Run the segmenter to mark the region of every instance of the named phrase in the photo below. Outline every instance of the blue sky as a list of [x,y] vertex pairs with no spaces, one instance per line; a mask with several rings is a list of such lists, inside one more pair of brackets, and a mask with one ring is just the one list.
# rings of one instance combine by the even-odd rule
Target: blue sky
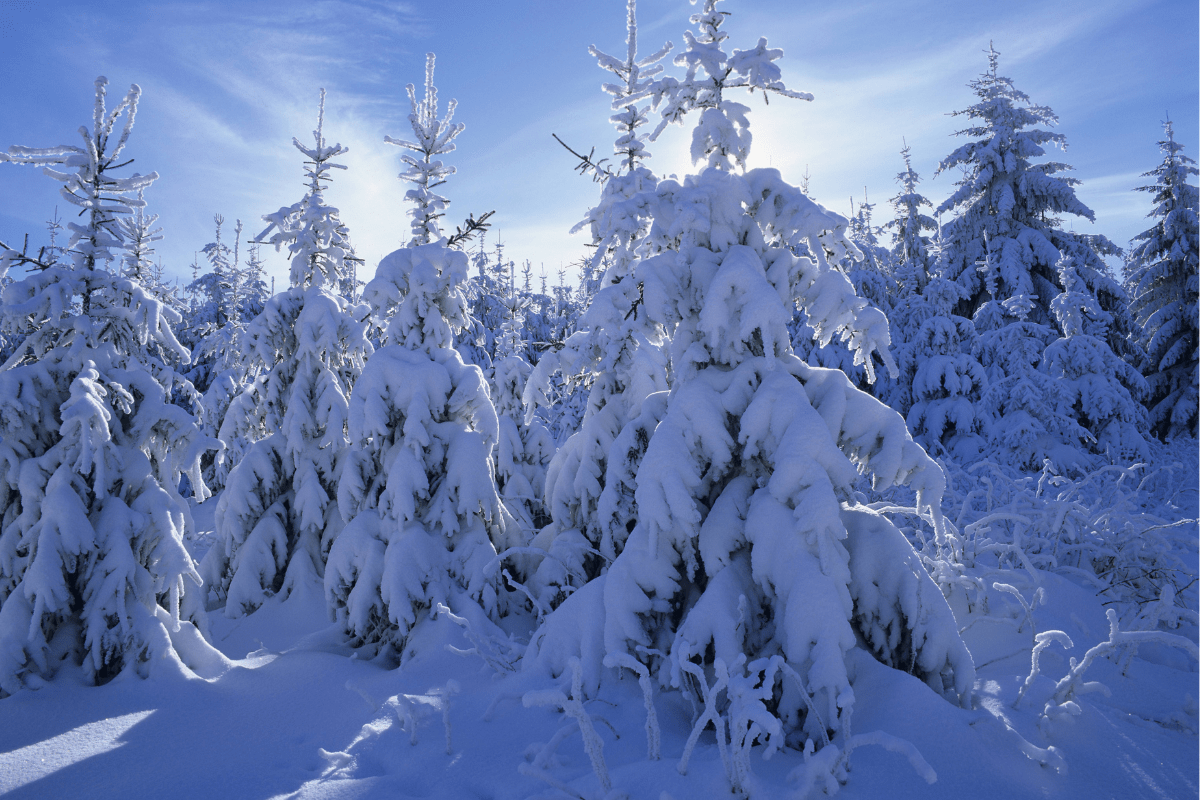
[[[436,52],[439,98],[459,100],[456,119],[467,125],[448,161],[459,169],[446,186],[451,222],[490,210],[508,255],[550,275],[584,252],[585,235],[567,233],[598,195],[598,186],[572,172],[573,159],[550,138],[554,132],[578,149],[608,153],[613,139],[603,73],[586,51],[590,43],[615,54],[623,51],[625,0],[449,0],[400,3],[383,0],[316,0],[312,2],[100,2],[0,0],[0,145],[50,146],[78,141],[77,127],[90,121],[94,77],[105,74],[114,100],[136,81],[144,92],[129,149],[137,170],[163,176],[146,194],[166,233],[158,249],[168,271],[183,276],[196,251],[212,238],[212,214],[244,220],[247,237],[262,229],[261,216],[299,199],[304,191],[301,160],[290,139],[312,140],[319,87],[328,89],[325,135],[350,147],[327,198],[338,208],[370,273],[376,260],[408,239],[398,150],[382,140],[408,134],[406,83],[422,83],[425,52]],[[1186,154],[1197,157],[1199,11],[1194,0],[1096,0],[1049,3],[1019,0],[998,4],[901,0],[807,4],[793,0],[728,0],[730,47],[751,47],[760,35],[787,53],[780,64],[789,87],[815,94],[814,102],[753,100],[751,166],[774,166],[796,184],[807,168],[815,199],[843,214],[868,191],[879,223],[889,217],[904,136],[927,194],[936,204],[950,193],[955,175],[933,176],[937,163],[958,145],[963,120],[948,115],[974,101],[966,84],[984,70],[989,40],[1001,53],[1001,70],[1036,103],[1053,107],[1070,147],[1051,156],[1075,166],[1080,196],[1096,213],[1097,223],[1069,221],[1078,230],[1104,233],[1121,246],[1148,224],[1149,196],[1130,191],[1159,160],[1160,123],[1169,111]],[[56,204],[65,213],[55,182],[28,168],[0,164],[0,237],[11,243],[28,231],[37,245]],[[683,0],[640,0],[638,16],[643,53],[671,40],[679,47],[693,7]],[[672,128],[650,147],[656,173],[689,173],[686,129]],[[271,271],[285,281],[284,258],[271,252]]]

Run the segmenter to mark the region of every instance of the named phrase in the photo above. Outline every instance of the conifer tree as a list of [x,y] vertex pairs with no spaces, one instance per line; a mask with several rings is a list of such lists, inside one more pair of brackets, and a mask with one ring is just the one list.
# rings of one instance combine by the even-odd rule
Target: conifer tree
[[921,291],[929,279],[933,262],[930,252],[930,241],[926,233],[938,231],[938,222],[924,212],[924,208],[933,209],[932,203],[918,192],[919,176],[912,168],[910,148],[905,144],[901,151],[906,169],[897,175],[896,181],[901,184],[901,191],[890,200],[895,216],[883,228],[892,232],[892,257],[896,265],[894,277],[905,295]]
[[508,609],[508,592],[502,584],[496,554],[526,543],[497,493],[491,456],[499,435],[499,424],[481,368],[466,363],[454,348],[455,336],[467,323],[467,255],[442,235],[438,220],[448,200],[432,193],[431,177],[445,177],[454,171],[432,157],[449,152],[463,127],[438,118],[433,54],[427,55],[424,97],[418,102],[413,85],[408,85],[414,141],[386,139],[422,156],[402,156],[409,169],[402,176],[416,185],[405,197],[414,205],[411,245],[384,256],[364,292],[382,329],[383,345],[373,355],[349,398],[348,421],[351,450],[338,487],[338,509],[347,526],[333,544],[324,583],[328,605],[354,645],[401,656],[412,629],[443,604],[459,615],[500,617]]
[[1155,436],[1165,440],[1181,435],[1197,436],[1198,376],[1198,269],[1198,188],[1188,182],[1188,176],[1197,174],[1196,161],[1181,154],[1183,146],[1174,140],[1172,123],[1164,123],[1166,138],[1158,143],[1164,155],[1162,164],[1143,176],[1156,178],[1155,184],[1137,189],[1151,194],[1155,204],[1150,216],[1157,218],[1154,226],[1134,237],[1128,285],[1131,293],[1131,313],[1135,316],[1139,342],[1145,352],[1142,370],[1149,383],[1148,405],[1151,429]]
[[[579,425],[557,452],[547,474],[546,503],[554,521],[539,536],[539,544],[553,556],[543,561],[538,577],[544,605],[556,605],[571,591],[597,575],[605,558],[611,558],[627,530],[624,512],[613,507],[606,518],[597,506],[610,478],[608,458],[617,435],[639,414],[646,397],[666,389],[665,330],[640,312],[642,284],[630,274],[649,227],[658,178],[644,163],[650,157],[641,128],[648,123],[649,106],[637,104],[651,95],[663,66],[657,64],[672,49],[669,42],[650,56],[638,58],[636,1],[627,3],[626,52],[621,60],[589,46],[600,67],[616,76],[619,82],[603,86],[613,96],[611,120],[618,130],[613,152],[621,159],[615,172],[594,167],[603,184],[600,201],[572,231],[590,227],[595,252],[591,260],[594,269],[607,265],[591,303],[578,321],[579,328],[559,351],[543,354],[525,390],[531,420],[534,406],[550,406],[564,398],[587,393],[587,406]],[[626,470],[641,457],[636,444],[612,468]]]
[[313,147],[291,142],[305,157],[308,191],[300,202],[263,217],[270,224],[256,239],[289,249],[291,288],[271,298],[245,331],[243,352],[265,365],[265,373],[231,403],[221,430],[222,441],[237,439],[247,443],[244,457],[231,472],[215,513],[217,542],[203,560],[202,570],[213,600],[224,603],[226,616],[239,617],[259,607],[268,597],[305,587],[322,576],[328,551],[342,524],[335,503],[337,481],[347,449],[348,397],[372,349],[366,338],[365,307],[351,305],[339,292],[346,270],[346,230],[335,209],[324,202],[331,169],[345,169],[331,160],[348,151],[339,144],[328,145],[323,133],[325,93],[323,89]]
[[[199,576],[182,540],[191,523],[188,503],[177,491],[185,472],[198,501],[208,496],[199,472],[200,453],[216,444],[204,440],[192,416],[169,400],[189,355],[171,332],[180,315],[148,292],[136,278],[150,238],[148,217],[132,224],[142,235],[140,244],[124,241],[122,220],[145,205],[140,193],[159,177],[154,173],[117,178],[141,93],[136,84],[114,109],[106,108],[106,78],[97,78],[92,127],[79,129],[85,143],[44,149],[12,146],[0,161],[38,166],[62,184],[61,197],[81,211],[81,221],[69,223],[68,261],[55,261],[4,287],[4,325],[22,337],[0,374],[0,696],[53,674],[68,655],[98,684],[128,670],[144,676],[152,665],[195,651],[199,635],[180,618],[197,615]],[[122,276],[105,269],[123,246],[131,247]]]
[[[532,641],[527,660],[561,672],[570,656],[581,657],[591,687],[602,677],[593,630],[600,628],[605,665],[628,670],[696,695],[711,675],[773,699],[760,724],[776,744],[829,743],[831,734],[847,730],[855,696],[845,661],[859,634],[879,660],[909,670],[955,700],[970,694],[974,670],[951,613],[901,533],[884,518],[852,506],[852,486],[862,469],[881,487],[906,482],[935,517],[944,481],[938,466],[911,440],[900,417],[851,385],[843,373],[807,366],[792,353],[786,326],[793,300],[804,306],[819,337],[842,336],[872,370],[865,356],[886,342],[886,320],[857,296],[835,260],[855,254],[844,218],[819,207],[770,168],[742,171],[749,144],[746,108],[721,96],[732,85],[804,97],[785,88],[765,39],[754,50],[725,53],[724,14],[706,0],[677,62],[688,67],[688,76],[663,87],[664,109],[677,118],[691,108],[701,109],[691,156],[708,167],[695,176],[659,182],[644,254],[632,264],[631,277],[642,284],[639,312],[671,334],[665,349],[672,363],[667,392],[652,394],[614,442],[600,511],[623,504],[629,526],[603,543],[615,554],[606,572],[558,605]],[[622,460],[631,447],[642,452],[638,459]]]
[[[974,124],[958,133],[972,139],[940,162],[939,173],[959,166],[965,173],[956,190],[936,211],[955,211],[957,216],[943,226],[947,278],[956,281],[964,292],[955,313],[974,320],[978,332],[993,341],[981,351],[980,361],[988,371],[995,405],[1027,407],[1029,398],[999,399],[997,393],[1028,384],[1026,368],[1036,369],[1042,360],[1028,351],[1035,339],[1047,345],[1062,335],[1051,303],[1066,290],[1057,267],[1062,256],[1070,256],[1079,283],[1072,290],[1088,294],[1107,318],[1103,341],[1116,357],[1132,357],[1126,295],[1101,258],[1121,251],[1103,236],[1079,234],[1061,229],[1060,213],[1094,220],[1094,214],[1074,194],[1078,179],[1058,176],[1071,167],[1059,162],[1033,162],[1045,154],[1045,143],[1065,147],[1065,137],[1035,126],[1056,124],[1057,118],[1049,108],[1031,104],[1027,95],[998,73],[999,52],[989,48],[989,70],[970,85],[980,102],[954,114],[967,116]],[[1059,446],[1038,447],[1044,451],[1054,450],[1080,468],[1094,455],[1107,453],[1099,423],[1077,408],[1071,415],[1086,433],[1076,442],[1073,426],[1053,424],[1048,435],[1065,435]],[[1023,446],[1019,455],[1000,440],[1012,440],[1015,430],[994,426],[992,439],[1004,456],[1024,462],[1032,450]],[[1120,380],[1122,399],[1139,397],[1142,390],[1133,372],[1121,371]],[[1003,353],[1001,327],[1015,325],[1013,344],[1020,340],[1019,352]],[[1004,371],[1001,361],[1018,370],[1019,374]],[[1040,460],[1027,466],[1040,469]]]

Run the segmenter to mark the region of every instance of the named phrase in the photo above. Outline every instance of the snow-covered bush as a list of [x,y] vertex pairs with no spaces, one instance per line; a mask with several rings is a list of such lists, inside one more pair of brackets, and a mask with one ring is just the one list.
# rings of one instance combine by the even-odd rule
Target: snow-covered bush
[[437,211],[446,201],[429,193],[428,175],[449,173],[450,168],[432,160],[463,127],[438,119],[432,53],[427,62],[425,98],[419,103],[410,84],[414,141],[387,140],[423,155],[423,159],[403,156],[411,170],[405,176],[418,186],[407,195],[415,206],[413,243],[384,257],[365,291],[383,331],[383,346],[374,353],[350,395],[347,419],[351,448],[338,488],[338,508],[346,526],[331,549],[324,587],[328,603],[353,644],[401,654],[411,629],[441,604],[466,617],[465,605],[476,604],[496,619],[507,609],[508,593],[501,584],[497,553],[525,543],[496,491],[491,455],[499,437],[499,425],[482,370],[464,362],[453,344],[466,319],[467,255],[441,237]]
[[[900,416],[853,386],[842,372],[810,367],[792,353],[787,328],[793,301],[803,305],[819,337],[841,336],[871,371],[868,356],[887,343],[886,320],[863,301],[831,261],[855,255],[843,218],[820,207],[769,168],[736,173],[749,144],[745,107],[723,99],[724,89],[740,86],[804,97],[783,87],[775,61],[783,54],[761,40],[754,50],[724,53],[723,13],[709,0],[692,19],[699,29],[677,61],[689,67],[686,81],[660,85],[667,112],[678,116],[693,107],[702,109],[691,155],[709,166],[698,175],[659,182],[650,206],[653,220],[643,257],[632,264],[631,276],[640,287],[638,313],[671,334],[664,350],[672,362],[668,390],[648,396],[640,414],[615,438],[601,508],[620,507],[629,526],[603,540],[601,553],[612,559],[607,571],[561,603],[531,642],[527,665],[562,672],[573,655],[584,659],[584,679],[592,687],[601,677],[596,647],[614,666],[646,671],[661,684],[695,695],[726,667],[752,666],[742,699],[764,698],[763,715],[776,721],[788,745],[823,744],[847,728],[855,697],[845,659],[860,635],[880,661],[910,671],[953,700],[967,700],[975,671],[948,607],[905,538],[885,517],[853,504],[852,492],[861,470],[879,487],[907,483],[936,517],[944,482],[940,468],[912,441]],[[788,670],[758,668],[776,655]],[[629,471],[613,481],[614,463]],[[636,460],[624,459],[629,447],[641,452]],[[802,244],[811,256],[794,255]]]
[[[1058,475],[1048,462],[1038,476],[1023,476],[1002,465],[984,460],[964,468],[944,461],[951,481],[945,504],[950,549],[940,551],[948,563],[972,570],[1048,570],[1079,578],[1125,609],[1134,609],[1160,598],[1167,589],[1176,604],[1196,610],[1197,599],[1195,482],[1197,475],[1193,449],[1186,455],[1193,463],[1171,463],[1170,452],[1160,453],[1156,463],[1101,467],[1074,479]],[[937,549],[929,539],[921,552],[932,553]],[[951,577],[956,568],[951,566],[945,574]],[[938,566],[927,562],[936,574]],[[948,587],[950,580],[938,580]]]
[[[42,149],[12,146],[0,160],[37,166],[62,183],[61,197],[81,210],[82,221],[70,223],[69,263],[61,261],[4,287],[4,325],[23,339],[0,374],[0,696],[54,674],[61,659],[71,656],[97,684],[129,669],[144,675],[155,661],[175,654],[169,636],[180,633],[180,617],[196,613],[199,576],[182,540],[190,522],[189,505],[177,490],[185,472],[199,501],[208,495],[199,471],[200,455],[216,443],[202,437],[193,416],[169,401],[189,356],[171,331],[181,317],[145,289],[130,268],[120,277],[104,269],[124,243],[118,219],[144,204],[140,194],[158,175],[113,176],[133,125],[140,89],[135,85],[113,110],[105,106],[107,79],[97,78],[92,130],[81,128],[85,144]],[[115,127],[124,112],[124,128]]]
[[300,202],[265,217],[270,224],[257,239],[267,238],[278,248],[286,245],[291,255],[291,288],[269,299],[262,313],[247,326],[243,346],[246,356],[260,361],[266,372],[229,404],[220,435],[253,442],[230,474],[214,515],[218,540],[202,561],[202,570],[213,600],[224,603],[226,616],[237,617],[254,610],[268,597],[322,577],[330,545],[341,525],[335,502],[337,481],[347,446],[348,397],[372,348],[366,338],[365,307],[351,305],[339,292],[345,273],[345,227],[323,197],[331,168],[344,168],[330,161],[347,150],[339,145],[327,145],[323,135],[324,90],[312,148],[293,139],[293,144],[306,158],[309,191]]

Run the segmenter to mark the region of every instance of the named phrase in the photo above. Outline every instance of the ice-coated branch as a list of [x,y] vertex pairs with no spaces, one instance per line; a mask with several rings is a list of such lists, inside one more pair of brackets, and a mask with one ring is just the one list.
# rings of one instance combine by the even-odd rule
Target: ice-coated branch
[[1074,646],[1070,638],[1064,631],[1052,630],[1037,634],[1034,638],[1036,642],[1031,652],[1031,670],[1020,689],[1018,695],[1011,706],[1016,709],[1040,672],[1040,655],[1052,643],[1056,643],[1068,650]]
[[572,657],[568,663],[572,672],[571,694],[569,698],[559,689],[530,691],[522,697],[523,705],[527,708],[535,706],[558,706],[562,712],[576,721],[582,736],[585,750],[588,755],[597,778],[606,794],[610,791],[612,787],[603,754],[603,742],[595,730],[591,717],[583,706],[582,677],[582,667],[578,657]]
[[419,158],[404,154],[401,160],[407,167],[398,177],[416,185],[406,193],[406,200],[413,203],[411,228],[413,233],[411,244],[427,244],[442,238],[438,221],[450,201],[432,191],[457,171],[434,157],[455,151],[453,140],[466,128],[464,124],[451,122],[457,101],[451,100],[444,117],[438,120],[438,103],[434,75],[435,55],[431,52],[426,55],[424,97],[418,101],[413,84],[407,85],[406,89],[412,110],[409,120],[413,133],[413,141],[384,136],[385,142],[419,154]]
[[643,692],[643,697],[647,715],[646,723],[647,743],[647,760],[655,761],[661,759],[661,736],[656,709],[653,700],[653,694],[649,671],[645,665],[635,659],[627,653],[621,652],[614,652],[605,656],[604,665],[609,668],[628,668],[638,676],[639,685]]
[[1046,704],[1043,717],[1061,709],[1075,716],[1081,711],[1075,699],[1081,694],[1098,690],[1108,695],[1108,688],[1098,682],[1084,682],[1083,676],[1096,659],[1117,651],[1121,648],[1149,642],[1155,642],[1182,650],[1195,659],[1200,659],[1196,643],[1185,637],[1160,631],[1120,631],[1117,610],[1110,608],[1105,612],[1110,625],[1109,638],[1090,648],[1079,663],[1072,657],[1070,671],[1057,683],[1052,700]]

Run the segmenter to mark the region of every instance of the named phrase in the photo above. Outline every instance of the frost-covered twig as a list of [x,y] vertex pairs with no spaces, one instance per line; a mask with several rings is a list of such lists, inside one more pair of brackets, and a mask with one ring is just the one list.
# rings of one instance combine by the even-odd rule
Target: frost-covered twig
[[1053,642],[1057,643],[1065,649],[1073,648],[1073,643],[1067,634],[1058,630],[1051,630],[1035,635],[1035,644],[1032,650],[1031,661],[1031,670],[1019,691],[1018,695],[1012,704],[1012,708],[1017,709],[1021,701],[1036,678],[1040,673],[1040,657],[1043,650]]
[[716,739],[721,759],[728,775],[729,767],[724,719],[717,709],[717,699],[720,692],[726,689],[728,682],[728,672],[722,659],[717,658],[714,663],[715,680],[713,686],[709,687],[702,668],[689,661],[680,663],[681,668],[696,680],[701,690],[704,707],[685,744],[684,750],[677,768],[681,775],[686,775],[688,765],[694,747],[700,735],[708,723],[712,722],[716,735]]
[[661,736],[656,709],[653,700],[652,686],[648,668],[627,653],[615,652],[607,655],[604,660],[604,666],[611,668],[625,667],[634,672],[638,677],[639,685],[642,690],[646,710],[647,758],[652,761],[659,760],[661,751]]
[[521,700],[526,708],[537,706],[558,706],[562,712],[576,721],[594,772],[605,793],[611,791],[611,784],[603,754],[603,742],[595,730],[590,716],[583,705],[582,676],[582,667],[578,657],[572,657],[569,663],[572,673],[571,696],[567,697],[560,689],[530,691],[526,693]]
[[1076,701],[1078,695],[1098,690],[1106,695],[1110,693],[1106,686],[1098,681],[1084,682],[1083,676],[1096,659],[1114,652],[1122,647],[1149,642],[1155,642],[1184,650],[1194,659],[1199,659],[1197,644],[1184,637],[1160,631],[1120,631],[1117,612],[1111,608],[1106,611],[1110,627],[1109,638],[1088,650],[1081,661],[1070,659],[1070,671],[1057,683],[1052,699],[1047,702],[1042,715],[1044,719],[1065,712],[1075,716],[1082,712]]
[[446,615],[450,620],[463,629],[464,634],[474,647],[466,650],[447,644],[446,649],[454,654],[463,656],[478,655],[484,663],[498,673],[514,672],[522,655],[511,642],[501,642],[494,637],[479,634],[467,619],[452,613],[446,605],[438,603],[436,610],[438,615]]
[[848,778],[849,757],[856,748],[865,745],[876,745],[905,756],[919,776],[931,785],[937,781],[936,773],[911,742],[882,731],[877,731],[851,736],[844,751],[833,744],[813,753],[810,741],[804,752],[804,764],[789,774],[788,780],[801,782],[795,797],[799,800],[809,797],[813,790],[819,787],[823,794],[834,795]]
[[1039,586],[1035,590],[1030,601],[1026,601],[1020,591],[1015,587],[1009,584],[994,582],[991,588],[1015,596],[1024,611],[1024,617],[1018,625],[1018,634],[1027,622],[1036,639],[1037,632],[1033,614],[1039,603],[1045,602],[1045,590]]

